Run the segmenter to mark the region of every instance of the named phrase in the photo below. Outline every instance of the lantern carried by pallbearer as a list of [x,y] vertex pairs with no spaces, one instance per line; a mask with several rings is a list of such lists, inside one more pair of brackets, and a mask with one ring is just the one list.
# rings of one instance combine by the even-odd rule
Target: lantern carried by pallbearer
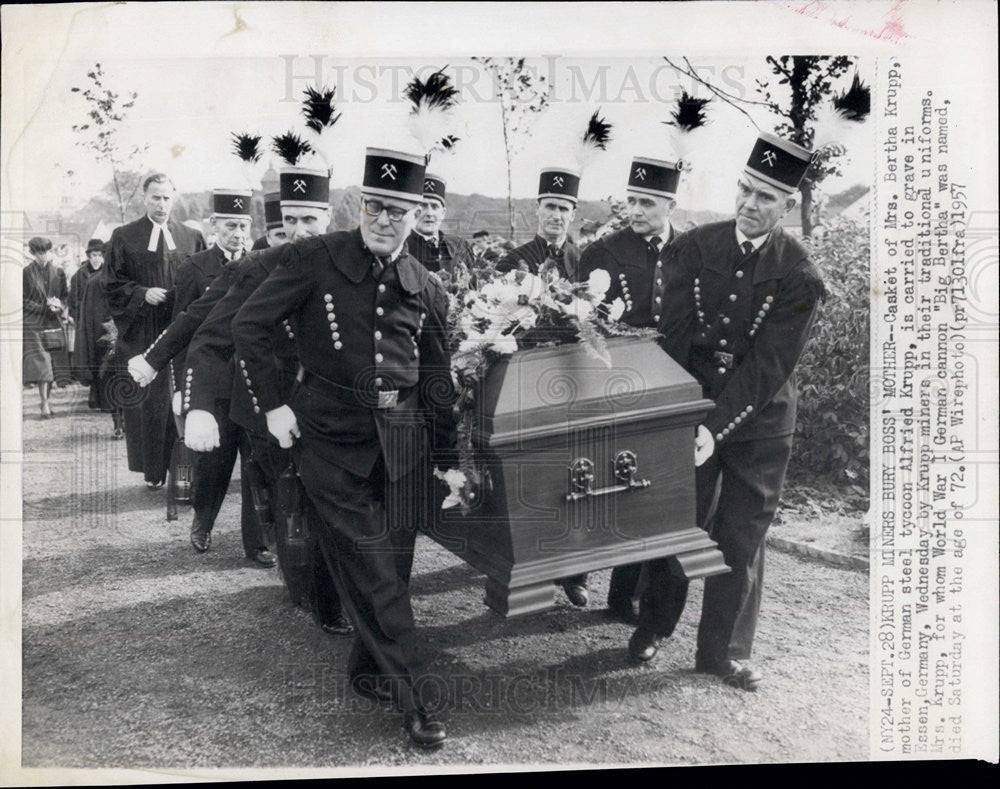
[[297,606],[307,599],[313,585],[315,553],[318,549],[315,535],[310,522],[313,517],[307,495],[294,465],[290,464],[276,482],[275,499],[272,505],[275,541],[281,575],[292,600]]
[[167,489],[166,521],[178,520],[177,504],[191,504],[191,485],[193,477],[194,453],[184,445],[182,424],[179,429],[180,436],[176,440],[172,449],[170,465],[168,470]]
[[590,357],[581,343],[519,351],[492,364],[475,398],[472,440],[482,483],[472,509],[441,509],[427,535],[487,575],[486,604],[507,618],[554,606],[554,581],[577,574],[669,555],[677,574],[693,579],[729,571],[716,545],[696,523],[694,431],[714,405],[703,397],[700,386],[652,340],[630,337],[607,340],[610,367]]

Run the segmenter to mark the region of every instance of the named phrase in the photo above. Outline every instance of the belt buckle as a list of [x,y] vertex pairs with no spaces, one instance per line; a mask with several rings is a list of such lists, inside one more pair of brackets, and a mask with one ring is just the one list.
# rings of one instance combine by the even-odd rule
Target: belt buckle
[[734,354],[720,351],[717,351],[713,353],[715,361],[723,366],[727,369],[733,369]]
[[398,403],[399,390],[378,391],[378,409],[388,409],[395,408]]

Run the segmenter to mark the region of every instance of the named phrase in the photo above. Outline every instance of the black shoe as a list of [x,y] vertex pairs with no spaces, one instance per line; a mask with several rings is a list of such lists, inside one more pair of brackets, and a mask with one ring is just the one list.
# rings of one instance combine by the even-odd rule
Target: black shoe
[[195,519],[192,524],[190,539],[193,546],[200,554],[208,551],[211,545],[211,530],[204,528],[199,519]]
[[321,629],[328,634],[339,636],[344,636],[353,634],[355,630],[351,622],[345,616],[340,615],[331,622],[325,622],[321,624]]
[[160,482],[146,481],[146,485],[149,490],[154,491],[158,490],[164,486],[164,482]]
[[262,547],[257,550],[255,554],[249,557],[252,561],[265,568],[270,568],[275,566],[277,562],[277,557],[265,547]]
[[575,580],[563,582],[560,584],[569,600],[574,606],[581,607],[587,606],[589,599],[589,592],[587,586]]
[[738,688],[747,691],[755,691],[763,679],[762,675],[748,664],[744,664],[734,660],[727,659],[720,662],[713,662],[696,660],[695,672],[706,673],[720,677],[727,686]]
[[649,662],[655,657],[659,649],[662,638],[652,630],[640,626],[635,631],[631,637],[628,644],[628,650],[631,657],[636,660],[642,662]]
[[617,621],[632,625],[638,625],[638,615],[633,602],[630,598],[620,599],[608,599],[608,612],[610,617]]
[[442,724],[427,713],[419,711],[410,711],[404,715],[404,725],[411,742],[416,746],[427,749],[439,748],[446,740],[446,733]]
[[357,694],[380,703],[392,703],[392,694],[388,682],[385,678],[378,675],[365,674],[356,676],[351,678],[350,683],[352,688]]

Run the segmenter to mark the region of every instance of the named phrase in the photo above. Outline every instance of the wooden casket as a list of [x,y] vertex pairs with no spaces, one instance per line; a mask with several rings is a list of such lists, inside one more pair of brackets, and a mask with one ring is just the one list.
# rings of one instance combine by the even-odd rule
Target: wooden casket
[[472,439],[484,481],[476,506],[463,514],[459,508],[440,510],[428,535],[486,575],[486,604],[509,618],[554,606],[554,581],[574,574],[666,556],[672,557],[673,571],[692,579],[728,571],[718,547],[695,522],[694,433],[713,403],[703,398],[699,385],[652,340],[620,338],[607,341],[612,368],[588,356],[580,344],[520,351],[492,366],[478,396]]

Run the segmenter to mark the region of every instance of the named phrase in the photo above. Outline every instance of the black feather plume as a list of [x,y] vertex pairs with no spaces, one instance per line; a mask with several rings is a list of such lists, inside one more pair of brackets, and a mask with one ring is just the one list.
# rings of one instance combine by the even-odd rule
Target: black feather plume
[[834,108],[841,113],[846,120],[858,122],[863,122],[870,113],[871,103],[871,94],[869,86],[862,83],[857,73],[855,73],[851,86],[844,92],[834,97],[833,102]]
[[683,90],[681,95],[677,100],[675,107],[671,112],[671,120],[663,122],[667,125],[674,127],[679,131],[687,133],[701,127],[707,123],[705,109],[706,105],[710,103],[711,99],[695,98]]
[[335,88],[328,90],[325,86],[318,90],[311,87],[306,88],[302,108],[302,113],[306,120],[306,126],[318,134],[322,133],[324,129],[330,128],[338,121],[341,116],[336,110],[333,100],[335,96]]
[[313,151],[313,149],[311,145],[293,132],[290,131],[272,138],[272,151],[288,164],[293,166],[297,164],[300,158]]
[[429,76],[425,83],[415,76],[406,87],[405,96],[413,104],[413,112],[419,112],[422,108],[446,110],[453,108],[458,103],[458,90],[454,87],[442,68]]
[[599,110],[596,110],[589,120],[587,131],[585,133],[583,139],[584,144],[591,145],[601,150],[605,150],[611,136],[612,124],[607,123],[605,119],[599,116]]
[[261,139],[261,135],[252,135],[248,133],[231,133],[233,145],[233,152],[243,161],[249,164],[257,163],[261,158],[263,154],[259,147]]

